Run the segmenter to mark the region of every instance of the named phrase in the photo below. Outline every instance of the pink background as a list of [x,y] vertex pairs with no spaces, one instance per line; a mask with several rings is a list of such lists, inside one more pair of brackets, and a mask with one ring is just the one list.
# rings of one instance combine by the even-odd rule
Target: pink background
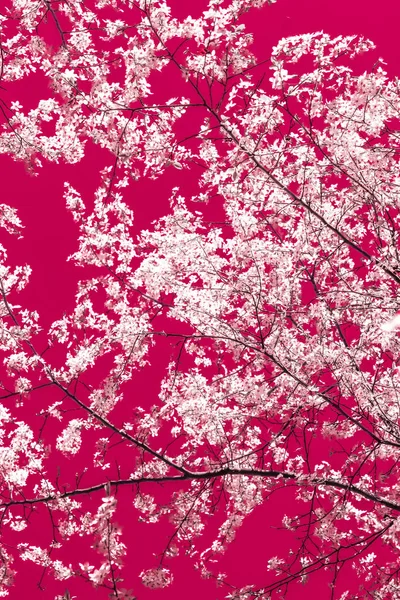
[[[10,262],[14,264],[30,264],[33,271],[30,285],[20,296],[20,303],[39,312],[43,328],[73,308],[77,280],[84,274],[65,259],[77,249],[77,228],[66,210],[63,198],[63,182],[67,180],[82,193],[84,199],[90,199],[99,183],[99,170],[112,162],[106,151],[88,145],[85,159],[78,165],[44,164],[37,177],[30,176],[21,165],[8,157],[0,156],[2,172],[2,202],[18,208],[20,217],[25,226],[25,234],[22,240],[7,237],[4,242],[9,251]],[[398,0],[336,0],[328,3],[317,0],[280,0],[274,5],[250,12],[245,21],[255,37],[254,50],[259,59],[269,57],[272,48],[282,37],[321,30],[332,35],[363,34],[377,45],[376,53],[370,53],[364,60],[366,70],[380,55],[386,62],[390,76],[398,76],[400,69],[399,23],[400,7]],[[175,558],[170,564],[175,576],[174,584],[165,590],[151,591],[142,586],[138,578],[139,571],[157,565],[152,553],[160,553],[172,530],[170,524],[146,525],[137,523],[137,512],[131,509],[132,498],[130,490],[120,490],[118,520],[122,527],[129,551],[126,562],[124,587],[133,588],[139,600],[223,599],[230,590],[215,587],[215,582],[202,580],[188,558]],[[282,515],[296,509],[292,494],[286,490],[273,495],[271,500],[249,517],[221,562],[221,567],[237,586],[253,583],[261,587],[266,580],[266,563],[271,554],[283,554],[289,547],[291,535],[278,529]],[[168,211],[168,200],[172,187],[180,185],[183,195],[193,190],[193,174],[186,171],[169,170],[156,181],[140,181],[130,187],[125,197],[135,212],[135,231],[149,227],[152,221]],[[54,582],[50,574],[43,579],[44,591],[37,590],[42,568],[16,562],[19,572],[9,598],[53,599],[55,594],[63,594],[66,588],[79,598],[108,598],[105,590],[96,590],[80,581]],[[131,389],[143,407],[148,407],[157,402],[158,386],[167,360],[160,344],[158,354],[153,354],[151,371],[138,374]],[[26,108],[34,106],[37,100],[50,94],[46,82],[34,76],[8,87],[7,100],[19,99]],[[322,572],[316,575],[306,587],[296,583],[288,594],[287,598],[331,598],[326,577]],[[45,543],[51,534],[49,520],[42,506],[32,518],[28,542],[35,544]],[[173,14],[179,17],[198,16],[205,5],[204,0],[172,0]],[[74,476],[77,467],[54,451],[49,466],[49,479],[53,479],[58,465],[65,480]],[[31,404],[25,411],[25,418],[40,423],[35,415],[42,400],[47,401],[49,397],[34,395]],[[80,539],[77,546],[72,543],[63,550],[62,557],[65,563],[75,559],[75,551],[89,543]],[[221,520],[221,514],[217,514],[203,543],[205,548]],[[92,464],[89,444],[80,454],[81,467]],[[340,585],[344,588],[353,573],[349,570],[343,574]],[[163,79],[154,82],[156,95]],[[98,494],[91,505],[96,506],[100,498]]]

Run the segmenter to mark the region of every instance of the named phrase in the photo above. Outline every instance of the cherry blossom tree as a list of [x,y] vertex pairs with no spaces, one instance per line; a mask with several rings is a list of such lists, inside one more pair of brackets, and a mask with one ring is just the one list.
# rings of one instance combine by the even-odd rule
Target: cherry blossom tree
[[[3,121],[0,152],[24,163],[32,176],[39,177],[45,162],[79,163],[90,144],[100,146],[109,158],[94,198],[86,198],[66,180],[64,200],[77,232],[76,252],[69,258],[81,270],[74,309],[43,330],[39,314],[18,304],[18,293],[29,285],[30,265],[14,266],[3,244],[0,248],[1,338],[1,565],[0,596],[6,596],[20,585],[16,561],[31,561],[42,568],[40,586],[49,575],[63,582],[82,578],[107,597],[133,600],[141,591],[125,589],[125,558],[131,543],[118,523],[118,499],[128,495],[133,520],[169,522],[169,543],[155,550],[155,563],[142,566],[142,583],[149,588],[165,588],[173,581],[174,557],[184,551],[204,578],[214,578],[231,600],[288,596],[295,582],[307,583],[318,570],[326,574],[330,598],[399,598],[400,488],[400,399],[398,323],[400,205],[399,124],[400,94],[398,81],[389,79],[380,60],[361,72],[358,56],[373,49],[373,43],[357,36],[332,38],[322,32],[282,39],[268,59],[254,57],[244,15],[266,4],[265,0],[211,0],[199,18],[176,19],[164,0],[59,0],[13,0],[1,14],[1,85],[11,93],[0,104]],[[276,495],[295,499],[288,514],[274,524],[292,536],[289,552],[280,556],[266,543],[264,585],[240,585],[218,565],[245,519]],[[135,186],[142,178],[157,179],[168,169],[177,174],[169,212],[144,231],[134,232],[134,217],[144,199],[135,198]],[[168,358],[157,401],[150,407],[134,393],[137,374],[150,369],[161,354]],[[35,108],[23,108],[14,84],[29,78],[44,78],[51,84]],[[54,454],[68,457],[78,475],[69,487],[48,466]],[[53,534],[47,546],[34,545],[28,534],[36,515],[47,522]],[[2,204],[0,225],[8,234],[23,235],[16,207]],[[90,559],[83,554],[66,563],[61,552],[78,538],[92,543]],[[194,194],[186,197],[179,186],[184,171],[192,173]],[[341,585],[341,571],[351,566],[352,580]],[[165,82],[152,99],[154,74]],[[168,81],[179,76],[178,96],[173,96]],[[82,467],[82,452],[90,449],[93,463]],[[212,515],[219,515],[218,531],[210,537]],[[26,418],[34,400],[37,419]]]

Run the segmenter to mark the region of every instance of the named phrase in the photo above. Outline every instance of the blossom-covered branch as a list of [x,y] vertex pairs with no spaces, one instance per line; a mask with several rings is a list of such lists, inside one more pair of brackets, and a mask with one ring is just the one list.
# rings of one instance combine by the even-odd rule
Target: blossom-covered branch
[[[142,583],[160,589],[172,583],[173,558],[183,548],[203,577],[214,578],[234,598],[268,598],[324,568],[329,571],[333,599],[344,565],[351,565],[357,578],[341,596],[400,597],[398,561],[400,493],[399,485],[400,403],[398,318],[400,273],[399,136],[400,95],[397,81],[389,79],[379,59],[360,75],[359,55],[373,51],[373,42],[354,36],[332,38],[323,32],[284,38],[268,58],[254,56],[243,17],[251,8],[267,19],[269,3],[263,0],[211,0],[200,16],[178,19],[165,0],[11,1],[0,17],[1,82],[11,100],[0,99],[0,152],[24,163],[30,175],[40,177],[48,162],[77,164],[94,145],[106,151],[94,197],[65,180],[63,200],[79,237],[70,261],[80,269],[74,306],[46,328],[38,313],[16,303],[17,294],[28,286],[30,266],[11,267],[5,247],[0,247],[0,348],[3,354],[0,402],[0,507],[2,544],[0,548],[0,594],[5,596],[15,580],[13,561],[28,560],[42,568],[41,584],[50,572],[60,581],[78,577],[116,598],[134,599],[133,592],[120,587],[129,540],[124,538],[119,505],[130,493],[132,514],[143,522],[167,522],[170,534],[154,565],[143,565]],[[293,496],[292,508],[276,524],[293,535],[289,556],[278,556],[266,544],[267,584],[243,586],[218,571],[218,562],[247,518],[278,493]],[[141,180],[151,183],[168,172],[175,179],[167,212],[145,229],[135,228],[135,219],[146,199],[139,194]],[[31,521],[42,506],[52,536],[47,547],[39,546],[30,539]],[[83,537],[92,539],[92,554],[65,565],[57,553]],[[47,81],[40,99],[24,106],[16,84],[29,78]],[[23,229],[14,206],[0,205],[0,227],[9,234],[21,236]],[[224,519],[214,531],[211,518],[220,507]],[[147,384],[155,376],[161,378],[157,397]],[[148,377],[145,387],[136,384],[142,374]]]

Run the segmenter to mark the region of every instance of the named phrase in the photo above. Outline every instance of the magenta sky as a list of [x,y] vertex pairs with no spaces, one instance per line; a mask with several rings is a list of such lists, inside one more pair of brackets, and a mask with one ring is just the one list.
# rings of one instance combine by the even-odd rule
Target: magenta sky
[[[14,264],[29,263],[33,270],[31,283],[21,297],[21,304],[38,311],[44,328],[73,307],[77,280],[83,274],[65,259],[77,249],[77,228],[65,208],[62,194],[64,179],[81,191],[84,198],[90,198],[99,183],[99,169],[112,162],[106,152],[89,146],[85,159],[78,165],[44,165],[36,178],[27,174],[23,166],[1,155],[2,181],[1,201],[17,208],[26,230],[23,240],[5,239],[5,245],[9,250],[10,262]],[[248,27],[255,35],[254,51],[260,60],[268,57],[273,46],[282,37],[321,30],[332,35],[363,34],[377,45],[377,51],[364,59],[366,69],[380,56],[386,61],[388,73],[392,76],[400,75],[400,53],[399,38],[400,4],[398,0],[335,0],[329,3],[318,0],[278,0],[276,4],[258,11],[253,10],[246,19]],[[152,553],[161,551],[170,530],[168,524],[149,526],[135,523],[136,513],[130,512],[131,496],[121,494],[119,521],[130,543],[131,550],[126,564],[133,577],[124,584],[134,589],[139,600],[223,600],[228,590],[215,587],[213,582],[201,580],[188,559],[180,558],[173,563],[175,581],[171,588],[154,592],[143,587],[137,578],[140,569],[152,566]],[[279,523],[278,515],[293,509],[293,498],[276,496],[270,503],[252,514],[239,533],[235,542],[222,561],[223,570],[232,574],[237,585],[253,582],[262,586],[266,565],[266,551],[272,544],[277,552],[285,549],[288,539],[286,534],[270,527]],[[178,184],[188,191],[192,185],[191,172],[172,170],[156,181],[139,182],[125,197],[135,211],[137,228],[149,227],[152,220],[166,213],[171,188]],[[50,576],[44,580],[45,592],[38,591],[36,584],[42,571],[25,563],[20,571],[15,589],[10,592],[10,599],[53,599],[56,593],[63,593],[66,586],[79,598],[107,598],[105,591],[98,592],[79,582],[54,583]],[[141,397],[141,405],[150,406],[157,401],[158,383],[165,361],[163,356],[155,356],[151,374],[141,373],[135,381],[135,393]],[[37,100],[50,92],[37,76],[33,76],[8,88],[7,99],[19,99],[24,106],[34,105]],[[322,575],[318,575],[310,587],[295,586],[288,598],[330,597]],[[198,16],[205,4],[204,0],[172,0],[171,4],[177,16]],[[36,537],[30,543],[38,543],[45,533],[41,527],[48,522],[43,512],[32,517]],[[68,460],[54,457],[54,470],[59,463],[68,472]],[[74,550],[72,544],[69,550],[72,559]],[[68,562],[67,551],[63,561]],[[32,419],[36,412],[32,406]],[[82,469],[86,460],[82,456]]]

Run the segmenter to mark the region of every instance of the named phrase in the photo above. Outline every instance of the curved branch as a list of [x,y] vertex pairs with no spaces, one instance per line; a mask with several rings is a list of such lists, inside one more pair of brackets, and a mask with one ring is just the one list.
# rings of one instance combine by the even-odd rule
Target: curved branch
[[320,478],[313,476],[306,476],[284,471],[255,469],[245,469],[225,467],[214,471],[207,471],[193,472],[184,468],[180,468],[183,474],[179,476],[143,477],[107,481],[99,484],[62,493],[51,494],[42,497],[20,500],[11,500],[7,502],[0,503],[0,509],[7,509],[12,506],[26,504],[30,505],[50,502],[71,497],[93,493],[113,487],[117,488],[121,486],[148,483],[162,483],[182,481],[208,480],[221,477],[234,476],[259,477],[273,479],[280,479],[292,481],[299,486],[325,487],[339,489],[362,497],[394,511],[400,513],[400,504],[388,500],[355,485],[328,478]]

